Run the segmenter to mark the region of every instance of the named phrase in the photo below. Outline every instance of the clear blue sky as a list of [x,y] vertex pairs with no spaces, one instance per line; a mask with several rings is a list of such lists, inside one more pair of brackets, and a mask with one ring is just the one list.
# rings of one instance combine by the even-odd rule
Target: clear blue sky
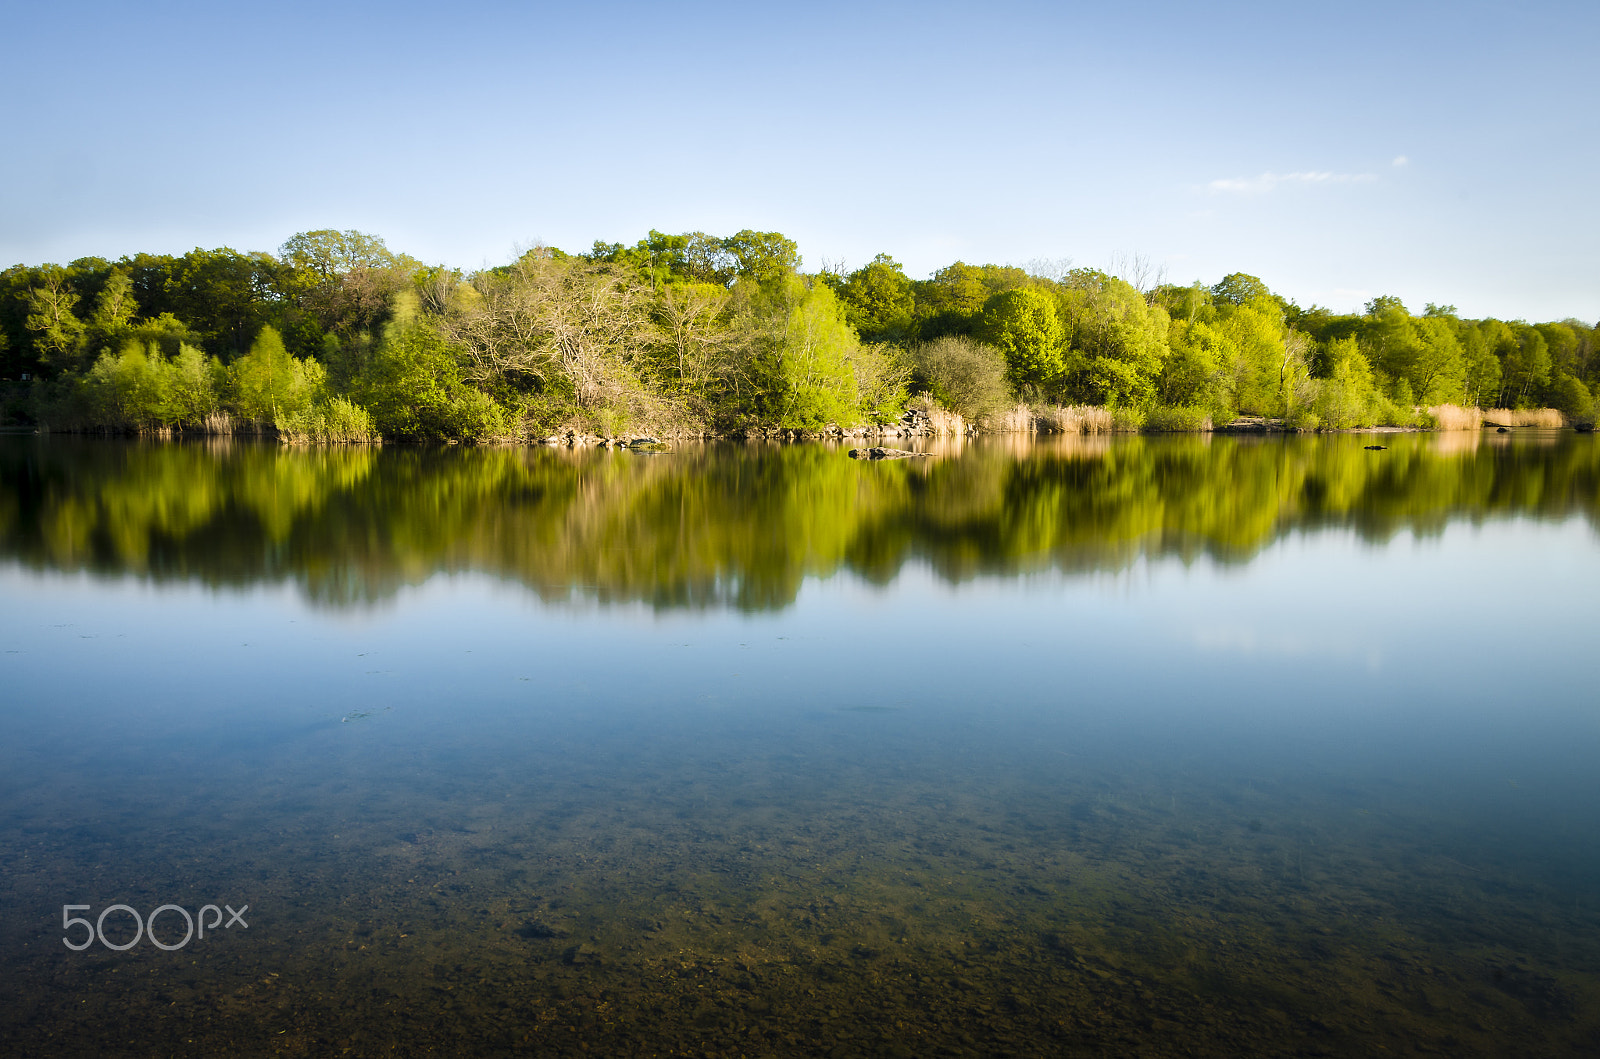
[[1119,255],[1143,254],[1179,283],[1249,271],[1295,301],[1353,311],[1377,293],[1455,305],[1472,317],[1600,320],[1600,89],[1592,50],[1600,34],[1600,3],[845,3],[483,3],[479,4],[91,2],[7,5],[0,60],[9,125],[0,157],[0,265],[207,247],[272,250],[298,230],[359,228],[427,261],[469,268],[500,263],[535,239],[576,251],[597,240],[634,242],[647,232],[779,230],[798,241],[809,268],[890,253],[916,278],[954,260],[1022,264],[1041,257],[1105,268]]

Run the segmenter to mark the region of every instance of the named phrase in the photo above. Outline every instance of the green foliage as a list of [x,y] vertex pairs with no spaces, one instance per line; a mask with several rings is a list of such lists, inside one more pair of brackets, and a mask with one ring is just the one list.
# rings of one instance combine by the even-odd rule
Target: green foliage
[[1510,408],[1531,407],[1541,395],[1551,376],[1552,364],[1549,347],[1544,335],[1537,329],[1524,324],[1518,324],[1509,329],[1515,340],[1502,356],[1502,385],[1500,406]]
[[1501,362],[1495,351],[1495,340],[1487,324],[1461,326],[1459,332],[1462,354],[1462,403],[1469,407],[1483,406],[1494,400],[1501,388]]
[[799,276],[799,247],[781,233],[744,230],[727,237],[654,231],[633,245],[599,243],[581,258],[537,246],[510,264],[473,273],[417,263],[365,232],[324,230],[293,235],[274,255],[219,249],[9,268],[0,273],[0,379],[35,375],[34,410],[55,427],[156,430],[233,421],[298,437],[362,436],[358,406],[390,437],[454,439],[510,436],[564,425],[605,431],[759,423],[802,426],[894,418],[911,379],[944,405],[974,418],[1011,402],[1013,385],[1031,400],[1162,422],[1166,409],[1203,410],[1217,420],[1240,409],[1300,423],[1409,422],[1414,403],[1585,409],[1600,383],[1596,330],[1577,320],[1530,324],[1462,320],[1452,306],[1431,304],[1416,317],[1395,297],[1374,298],[1361,316],[1300,307],[1274,295],[1258,277],[1236,272],[1211,285],[1162,285],[1147,293],[1092,268],[1038,276],[1011,266],[952,264],[916,281],[886,253],[847,275]]
[[885,340],[905,341],[912,332],[915,303],[912,281],[906,276],[900,264],[886,254],[878,254],[872,262],[844,277],[837,287],[837,293],[850,323],[864,339],[871,341]]
[[1178,406],[1162,405],[1152,409],[1145,415],[1142,428],[1146,432],[1202,432],[1211,430],[1214,422],[1208,410],[1200,406]]
[[127,329],[139,313],[139,307],[133,293],[133,281],[126,269],[114,269],[96,298],[94,312],[90,322],[96,329],[108,335],[115,335]]
[[985,303],[978,334],[982,341],[999,351],[1007,364],[1007,377],[1014,388],[1032,387],[1047,391],[1064,373],[1067,367],[1063,352],[1067,333],[1058,313],[1055,299],[1038,290],[1019,288],[992,295]]
[[244,419],[270,425],[281,417],[301,413],[325,395],[326,370],[318,361],[296,359],[289,354],[278,332],[271,325],[261,328],[247,355],[235,361],[230,368],[235,408]]
[[794,292],[794,303],[776,340],[771,342],[758,364],[764,408],[771,420],[781,426],[816,429],[831,423],[853,423],[860,410],[860,397],[853,363],[860,342],[846,320],[834,293],[821,283]]
[[977,266],[958,261],[935,272],[930,280],[912,283],[915,312],[914,331],[919,338],[929,340],[946,335],[974,335],[980,325],[985,304],[994,295],[1011,290],[1046,285],[1019,268],[989,264]]
[[1269,301],[1273,299],[1271,291],[1263,281],[1256,277],[1241,272],[1228,275],[1210,288],[1211,297],[1217,303],[1238,307],[1261,301]]
[[140,433],[202,427],[219,406],[217,386],[221,366],[194,347],[183,343],[174,357],[165,357],[159,344],[128,338],[117,353],[103,352],[84,376],[68,375],[40,391],[38,413],[52,428],[97,428]]
[[1402,383],[1411,398],[1429,404],[1460,403],[1467,388],[1467,367],[1456,320],[1434,305],[1430,314],[1419,318],[1411,316],[1398,298],[1382,297],[1369,302],[1367,318],[1361,332],[1362,342],[1374,367],[1391,380],[1391,385],[1401,403],[1410,403],[1400,398]]
[[1076,389],[1068,396],[1118,409],[1152,404],[1169,355],[1168,336],[1170,321],[1165,309],[1151,303],[1128,282],[1093,270],[1076,270],[1069,275],[1066,287],[1059,295],[1071,337],[1072,361],[1079,368]]
[[622,265],[636,270],[654,287],[675,283],[713,284],[725,288],[738,272],[739,262],[729,250],[728,242],[699,231],[671,236],[652,229],[646,238],[630,249],[620,243],[608,244],[597,240],[591,251],[582,257],[592,262]]
[[763,284],[772,283],[799,271],[801,260],[797,244],[777,232],[758,232],[746,229],[722,240],[722,247],[733,259],[735,272],[738,276],[747,277]]
[[298,443],[365,443],[380,439],[373,417],[362,407],[343,397],[332,397],[309,407],[279,415],[274,422],[282,440]]
[[1284,410],[1283,385],[1289,351],[1285,344],[1288,333],[1278,306],[1273,301],[1257,299],[1240,305],[1226,302],[1219,306],[1215,326],[1234,352],[1232,362],[1224,367],[1223,391],[1224,403],[1239,411],[1266,415],[1281,414]]
[[1168,406],[1201,407],[1213,410],[1221,418],[1228,417],[1234,409],[1231,388],[1225,386],[1225,373],[1230,371],[1239,354],[1237,348],[1229,338],[1211,324],[1183,319],[1172,322],[1169,341],[1170,356],[1157,383],[1158,398]]
[[374,428],[386,439],[479,441],[508,436],[514,432],[505,410],[484,393],[463,383],[457,348],[424,321],[405,315],[390,325],[352,389],[357,401],[371,413]]
[[1377,376],[1354,338],[1344,338],[1331,344],[1328,353],[1329,375],[1319,382],[1309,409],[1324,429],[1342,429],[1379,425],[1412,425],[1418,422],[1417,414],[1412,408],[1399,406],[1382,391]]
[[1167,284],[1156,288],[1152,295],[1153,302],[1166,310],[1173,321],[1194,322],[1199,315],[1208,311],[1213,303],[1212,291],[1197,281],[1188,287]]
[[36,284],[27,288],[25,327],[35,334],[34,343],[39,363],[62,369],[75,366],[87,326],[73,312],[80,297],[69,288],[67,271],[57,266],[47,266],[39,270]]
[[1583,383],[1569,373],[1561,372],[1550,386],[1550,406],[1556,408],[1571,421],[1592,423],[1595,418],[1596,403],[1593,395]]
[[1006,359],[1000,351],[964,336],[944,336],[912,347],[915,384],[928,390],[942,406],[970,420],[1000,412],[1015,402],[1006,378]]
[[172,312],[199,335],[206,350],[227,360],[243,354],[250,342],[272,315],[275,294],[274,281],[279,266],[275,259],[264,253],[243,254],[226,247],[214,250],[195,249],[176,262],[167,279],[165,292]]
[[279,248],[279,266],[272,277],[275,288],[283,293],[285,305],[281,321],[288,346],[309,355],[319,352],[329,334],[337,337],[344,345],[363,345],[368,334],[383,325],[395,295],[411,287],[415,278],[425,270],[419,261],[391,251],[380,237],[357,231],[322,230],[294,235]]
[[907,385],[912,375],[911,357],[903,347],[882,343],[859,344],[848,357],[856,385],[858,414],[869,422],[881,424],[896,420],[904,411],[908,398]]

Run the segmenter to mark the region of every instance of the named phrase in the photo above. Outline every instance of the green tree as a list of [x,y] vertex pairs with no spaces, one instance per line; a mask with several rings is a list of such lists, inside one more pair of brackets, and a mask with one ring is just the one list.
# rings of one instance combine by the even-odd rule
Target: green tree
[[304,321],[286,321],[295,329],[295,344],[306,352],[321,346],[324,334],[335,334],[346,344],[385,321],[395,294],[409,286],[424,267],[413,258],[390,250],[381,237],[357,231],[322,230],[294,235],[279,248],[280,267],[274,281],[292,306],[306,315]]
[[118,334],[130,326],[139,313],[139,307],[133,293],[133,280],[126,269],[119,268],[113,270],[96,298],[94,312],[90,321],[94,328],[107,335]]
[[1063,308],[1075,364],[1083,366],[1074,397],[1115,407],[1140,406],[1152,403],[1169,352],[1168,339],[1170,320],[1165,309],[1149,300],[1128,282],[1095,270],[1081,269],[1071,272],[1057,297]]
[[979,328],[984,307],[990,297],[1009,290],[1036,287],[1049,288],[1048,282],[1031,277],[1024,269],[990,264],[977,266],[958,261],[935,272],[928,281],[913,282],[916,334],[926,340],[952,334],[973,335]]
[[1163,405],[1204,408],[1218,418],[1225,418],[1234,412],[1231,388],[1223,385],[1224,376],[1238,358],[1238,349],[1231,340],[1211,324],[1176,318],[1172,323],[1169,339],[1170,354],[1157,383],[1158,396]]
[[699,389],[707,385],[732,339],[727,312],[732,297],[725,287],[712,283],[688,282],[672,285],[658,292],[653,311],[654,318],[662,334],[672,365],[670,369],[680,387]]
[[1501,405],[1510,408],[1528,407],[1532,398],[1541,396],[1551,376],[1552,367],[1549,348],[1543,334],[1536,328],[1520,323],[1509,329],[1515,338],[1514,343],[1504,350],[1502,361],[1502,386]]
[[509,435],[513,428],[505,410],[484,393],[465,384],[461,351],[402,300],[360,376],[355,381],[352,396],[370,413],[377,430],[385,439],[452,440],[480,441]]
[[1501,364],[1495,348],[1495,337],[1485,323],[1474,325],[1463,325],[1460,332],[1463,368],[1463,402],[1470,407],[1480,406],[1497,399],[1501,386]]
[[227,359],[243,355],[251,341],[271,315],[277,261],[265,253],[243,254],[226,247],[215,250],[194,249],[175,264],[165,286],[172,312],[198,333],[207,351]]
[[1274,297],[1265,283],[1257,277],[1240,272],[1228,275],[1210,288],[1211,297],[1216,302],[1240,307],[1261,300],[1273,300]]
[[1329,373],[1319,384],[1312,408],[1323,427],[1337,429],[1371,425],[1395,419],[1393,406],[1382,393],[1373,370],[1355,338],[1347,337],[1331,342],[1325,358]]
[[1569,420],[1592,423],[1595,418],[1595,400],[1593,395],[1581,381],[1567,372],[1559,372],[1550,385],[1550,405],[1561,411]]
[[1408,376],[1420,401],[1425,404],[1458,403],[1463,402],[1466,385],[1466,364],[1455,321],[1439,312],[1413,321],[1418,350],[1412,362]]
[[35,335],[34,342],[40,363],[59,369],[69,369],[77,364],[86,325],[73,313],[80,297],[70,289],[66,270],[57,265],[46,265],[37,270],[34,284],[27,289],[26,300],[27,311],[25,326]]
[[856,385],[856,403],[859,415],[874,423],[886,423],[895,419],[903,412],[908,397],[907,386],[912,374],[912,362],[904,347],[886,343],[856,344],[848,356],[850,366]]
[[831,423],[852,423],[859,415],[859,392],[851,358],[860,344],[833,292],[825,284],[818,283],[792,291],[793,305],[775,342],[771,342],[761,361],[760,372],[766,410],[773,421],[783,426],[816,429]]
[[912,281],[905,274],[900,264],[888,255],[880,253],[867,265],[843,278],[838,287],[837,293],[852,326],[868,341],[905,341],[912,331],[915,303]]
[[281,417],[302,411],[322,396],[325,371],[318,362],[298,360],[290,355],[276,329],[268,325],[262,327],[248,353],[230,366],[236,399],[236,406],[241,416],[250,421],[271,424]]
[[763,283],[776,281],[799,271],[801,260],[797,244],[780,233],[774,232],[758,232],[747,229],[723,239],[723,249],[732,257],[737,275]]
[[1008,381],[1020,391],[1024,387],[1048,389],[1067,371],[1063,352],[1067,334],[1057,310],[1055,299],[1037,289],[1013,289],[992,295],[984,304],[979,334],[983,341],[999,351],[1006,361]]
[[1170,284],[1159,285],[1152,293],[1152,301],[1166,310],[1173,321],[1193,322],[1212,305],[1212,291],[1197,280],[1187,287]]
[[1239,410],[1265,414],[1282,413],[1283,366],[1288,352],[1285,344],[1288,332],[1277,304],[1269,299],[1258,299],[1237,305],[1229,301],[1220,307],[1216,325],[1236,351],[1236,358],[1227,368],[1227,387],[1233,407]]

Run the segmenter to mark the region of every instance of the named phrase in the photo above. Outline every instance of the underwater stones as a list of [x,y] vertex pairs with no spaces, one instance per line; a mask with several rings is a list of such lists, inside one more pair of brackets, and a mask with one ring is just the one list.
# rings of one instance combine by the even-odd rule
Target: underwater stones
[[560,938],[564,936],[562,932],[537,919],[530,919],[514,931],[518,936],[530,940],[543,940]]
[[593,945],[585,943],[568,947],[562,954],[562,963],[571,966],[581,966],[596,965],[602,962],[599,950]]

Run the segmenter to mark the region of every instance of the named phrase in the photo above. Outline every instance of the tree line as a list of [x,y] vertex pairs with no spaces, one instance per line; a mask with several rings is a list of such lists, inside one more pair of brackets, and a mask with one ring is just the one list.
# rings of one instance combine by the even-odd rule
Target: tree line
[[1594,327],[1572,319],[1547,323],[1462,319],[1453,307],[1429,305],[1418,316],[1393,297],[1377,297],[1358,315],[1302,308],[1248,274],[1234,273],[1211,285],[1148,284],[1142,265],[1116,270],[952,264],[918,281],[884,253],[856,270],[837,265],[806,274],[796,243],[779,233],[747,230],[728,236],[651,233],[633,245],[598,242],[581,254],[535,245],[507,264],[474,272],[424,264],[367,233],[325,230],[294,235],[275,254],[221,249],[9,268],[0,274],[0,364],[6,420],[61,430],[264,432],[306,441],[535,439],[562,428],[598,433],[863,425],[894,420],[912,394],[923,394],[969,421],[996,420],[1015,407],[1094,406],[1115,410],[1122,423],[1178,426],[1254,413],[1306,428],[1426,424],[1426,406],[1554,407],[1573,420],[1593,420],[1600,370]]

